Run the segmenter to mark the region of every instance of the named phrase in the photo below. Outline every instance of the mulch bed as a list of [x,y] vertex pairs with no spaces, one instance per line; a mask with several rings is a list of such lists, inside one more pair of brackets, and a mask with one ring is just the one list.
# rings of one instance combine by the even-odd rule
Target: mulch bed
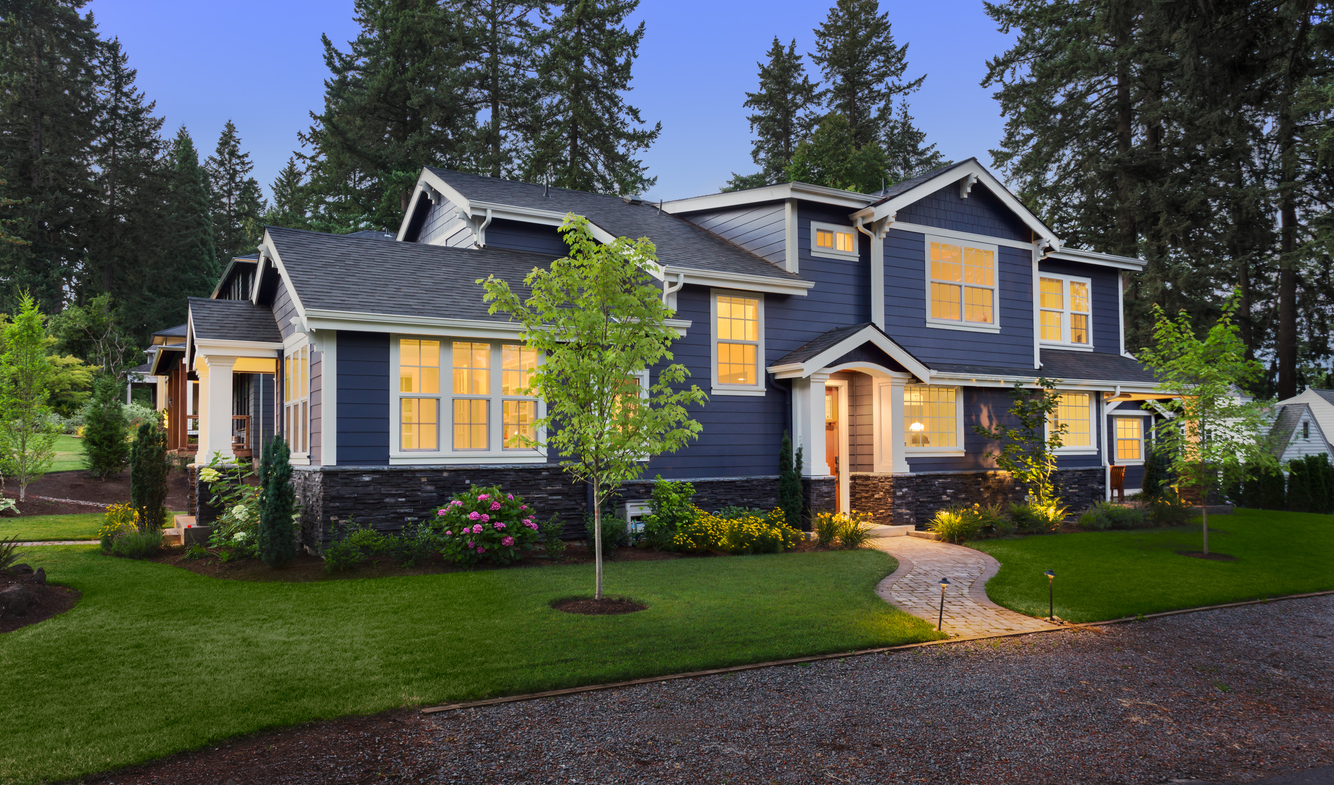
[[81,592],[64,587],[35,582],[31,576],[19,576],[7,571],[0,571],[0,592],[14,585],[22,585],[36,596],[35,602],[22,615],[0,612],[0,634],[5,633],[40,622],[72,609],[81,598]]
[[573,614],[588,615],[615,615],[632,613],[645,610],[645,606],[626,598],[603,597],[601,600],[587,597],[575,597],[554,601],[550,604],[553,609]]
[[[20,517],[50,515],[102,513],[102,507],[32,498],[38,496],[111,504],[127,502],[130,498],[128,470],[123,471],[120,476],[103,481],[91,477],[81,470],[50,473],[30,483],[26,490],[28,497],[20,506]],[[169,473],[167,505],[170,510],[185,510],[187,505],[188,477],[184,472],[174,470]],[[17,489],[12,479],[7,485],[4,495],[17,500]]]

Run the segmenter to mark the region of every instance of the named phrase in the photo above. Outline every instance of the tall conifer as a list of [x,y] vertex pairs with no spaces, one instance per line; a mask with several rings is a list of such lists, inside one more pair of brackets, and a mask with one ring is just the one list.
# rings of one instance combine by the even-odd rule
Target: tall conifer
[[164,240],[169,250],[159,286],[164,295],[161,305],[160,322],[169,325],[185,319],[186,305],[182,296],[205,296],[212,290],[221,271],[213,234],[212,208],[206,171],[199,165],[198,154],[186,129],[182,125],[173,140],[169,157],[170,164],[168,205],[169,211]]
[[752,160],[762,169],[758,174],[746,177],[734,175],[730,186],[735,187],[753,187],[781,181],[800,143],[808,138],[816,120],[814,110],[818,105],[818,86],[808,78],[794,38],[786,48],[776,35],[767,54],[767,62],[759,64],[759,90],[748,94],[744,106],[753,111],[748,117],[751,132],[756,136],[752,146]]
[[309,207],[310,197],[303,172],[297,167],[295,156],[292,156],[269,187],[274,201],[262,217],[263,223],[290,228],[310,228]]
[[211,188],[215,248],[219,256],[219,265],[223,266],[235,256],[252,252],[258,241],[257,237],[249,236],[265,207],[257,181],[249,174],[254,170],[249,153],[241,149],[241,142],[235,124],[228,119],[218,141],[215,153],[207,159],[206,168]]
[[467,22],[478,59],[473,86],[478,108],[486,115],[478,124],[477,141],[473,164],[479,172],[494,177],[511,176],[536,135],[537,108],[540,97],[537,67],[546,35],[537,23],[538,12],[546,3],[529,0],[471,0]]

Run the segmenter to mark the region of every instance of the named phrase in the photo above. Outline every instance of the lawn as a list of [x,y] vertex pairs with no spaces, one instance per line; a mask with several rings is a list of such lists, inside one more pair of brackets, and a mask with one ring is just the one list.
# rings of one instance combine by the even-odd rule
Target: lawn
[[85,454],[83,438],[61,434],[56,436],[56,440],[54,445],[55,455],[53,462],[48,471],[55,472],[85,469]]
[[629,595],[649,608],[630,615],[586,617],[551,610],[550,601],[591,591],[592,566],[527,568],[406,577],[302,583],[221,581],[165,565],[116,559],[86,546],[49,546],[28,551],[23,560],[45,567],[51,580],[83,591],[81,604],[63,616],[0,636],[0,692],[7,708],[0,716],[0,782],[69,778],[138,762],[257,730],[317,719],[777,659],[936,639],[932,625],[897,611],[876,597],[872,587],[896,566],[882,551],[863,551],[607,563],[608,592]]
[[1034,616],[1048,615],[1048,581],[1042,573],[1049,568],[1055,572],[1055,615],[1078,623],[1169,610],[1323,590],[1334,590],[1334,516],[1238,509],[1233,515],[1210,517],[1210,551],[1235,556],[1234,562],[1210,561],[1178,555],[1176,551],[1201,549],[1201,527],[1197,524],[1177,528],[1069,534],[980,541],[969,545],[992,555],[1003,564],[997,576],[987,584],[986,591],[995,603]]
[[0,517],[0,540],[17,536],[22,541],[95,540],[104,518],[103,512],[94,513],[19,517],[18,518]]

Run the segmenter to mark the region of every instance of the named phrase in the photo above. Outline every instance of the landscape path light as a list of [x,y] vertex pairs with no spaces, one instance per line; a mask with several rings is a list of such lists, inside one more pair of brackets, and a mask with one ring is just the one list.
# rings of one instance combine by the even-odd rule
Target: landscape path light
[[1050,569],[1044,573],[1049,580],[1049,622],[1054,621],[1054,591],[1053,587],[1054,581],[1054,572]]
[[947,578],[942,577],[940,581],[941,593],[940,613],[938,620],[938,630],[942,630],[943,620],[943,608],[945,600],[946,589],[951,584]]

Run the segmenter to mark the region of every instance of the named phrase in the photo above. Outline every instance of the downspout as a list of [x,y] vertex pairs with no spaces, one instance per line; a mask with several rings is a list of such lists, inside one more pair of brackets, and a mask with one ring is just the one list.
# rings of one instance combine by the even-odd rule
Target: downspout
[[492,220],[492,209],[487,207],[484,221],[477,227],[475,243],[478,248],[486,248],[485,237],[485,231]]
[[882,332],[885,327],[884,251],[883,239],[894,219],[894,214],[872,223],[872,230],[868,231],[865,225],[865,217],[857,214],[854,218],[854,227],[871,240],[870,268],[871,320]]

